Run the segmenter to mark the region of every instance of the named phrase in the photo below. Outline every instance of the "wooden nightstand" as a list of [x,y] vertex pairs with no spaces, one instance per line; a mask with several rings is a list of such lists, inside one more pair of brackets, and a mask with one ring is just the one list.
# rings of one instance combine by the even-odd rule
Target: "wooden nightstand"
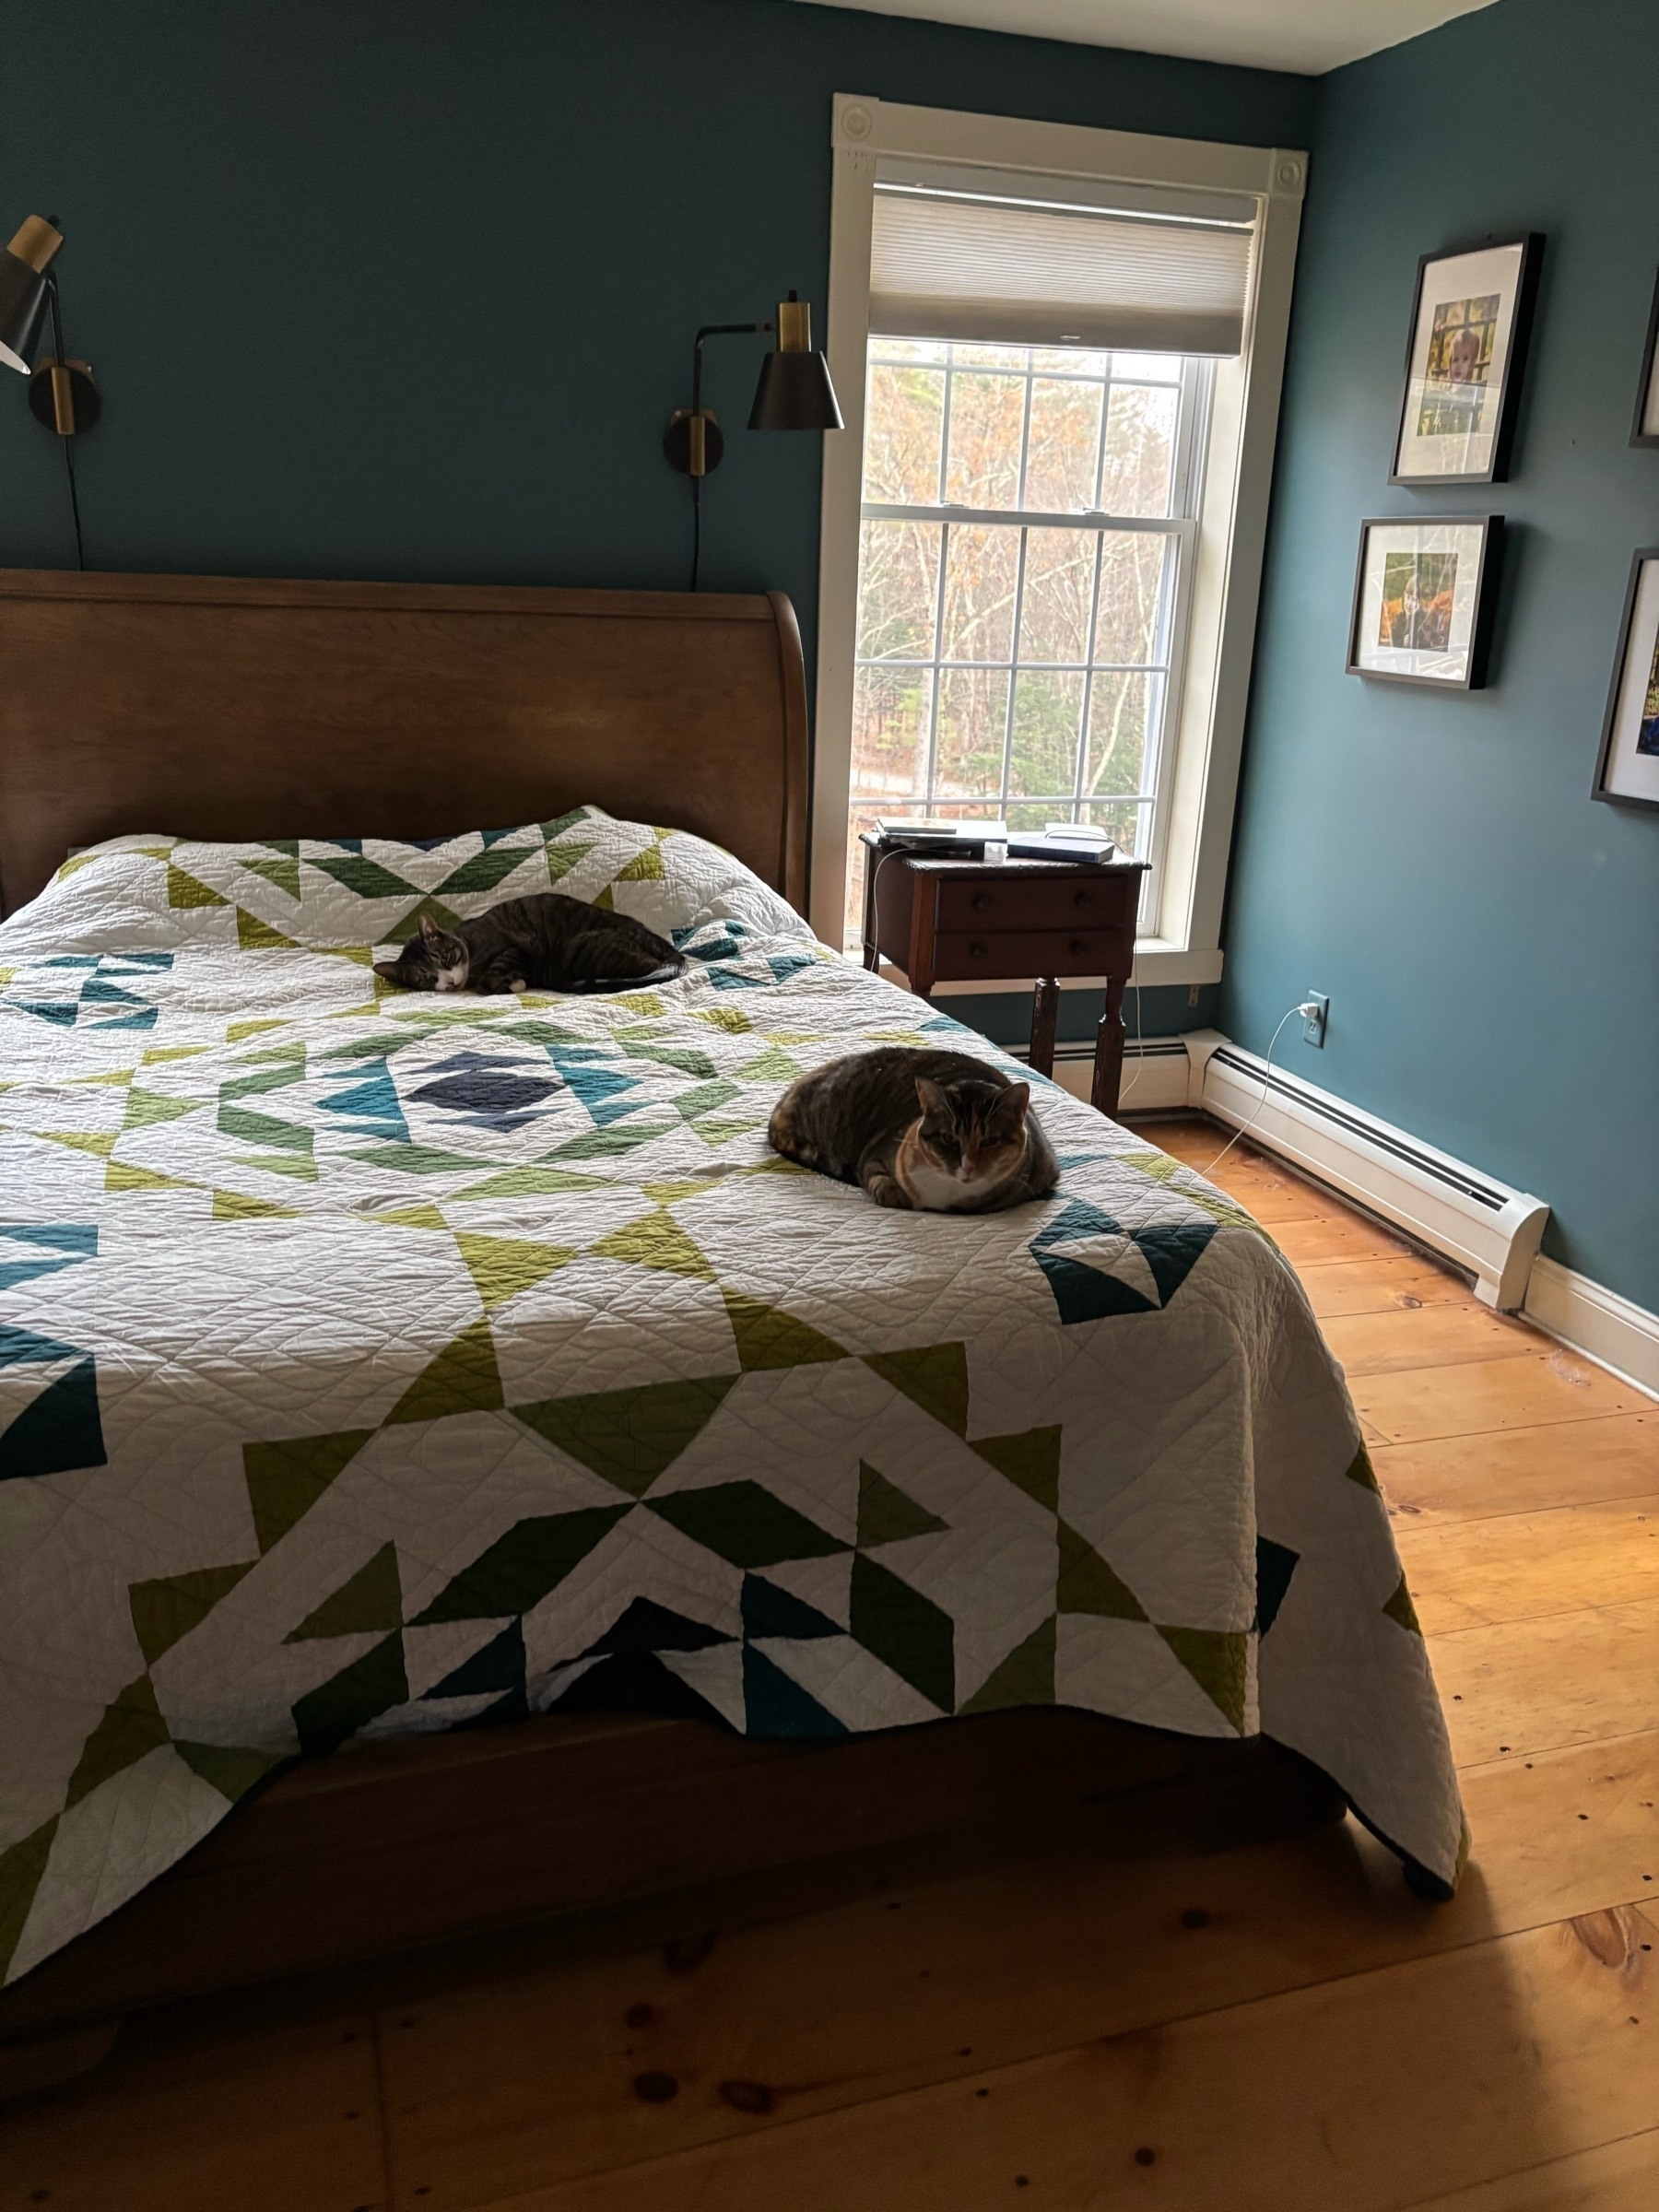
[[1035,978],[1030,1065],[1052,1077],[1060,977],[1104,977],[1107,1005],[1097,1032],[1091,1102],[1109,1116],[1117,1111],[1125,1033],[1120,1008],[1134,960],[1137,911],[1147,863],[1094,864],[1011,860],[1000,864],[921,857],[882,846],[867,832],[863,959],[872,971],[885,959],[903,971],[913,992],[927,997],[938,982],[985,979],[989,989],[1008,979]]

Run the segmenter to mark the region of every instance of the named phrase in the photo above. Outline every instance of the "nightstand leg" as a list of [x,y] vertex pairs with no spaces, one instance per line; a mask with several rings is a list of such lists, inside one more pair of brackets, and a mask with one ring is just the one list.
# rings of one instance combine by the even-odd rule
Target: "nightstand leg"
[[866,939],[864,945],[863,962],[865,970],[874,972],[878,971],[880,956],[877,947]]
[[1053,1076],[1058,1002],[1058,983],[1054,978],[1039,979],[1034,987],[1029,1064],[1034,1071],[1046,1077]]
[[1114,1118],[1118,1110],[1126,1031],[1120,1014],[1127,979],[1109,979],[1104,1014],[1098,1027],[1090,1103],[1100,1112]]

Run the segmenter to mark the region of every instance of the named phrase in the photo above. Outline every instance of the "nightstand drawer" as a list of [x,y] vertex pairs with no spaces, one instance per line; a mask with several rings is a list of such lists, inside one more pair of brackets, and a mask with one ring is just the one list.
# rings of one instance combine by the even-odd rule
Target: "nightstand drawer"
[[934,971],[939,980],[960,981],[976,975],[1006,979],[1048,976],[1127,974],[1133,962],[1133,922],[1115,927],[1035,930],[1002,928],[942,932],[934,939]]
[[1117,926],[1135,910],[1142,878],[1140,870],[1090,879],[1075,875],[1009,875],[983,881],[948,877],[937,886],[936,924],[940,931],[1010,930],[1060,930]]

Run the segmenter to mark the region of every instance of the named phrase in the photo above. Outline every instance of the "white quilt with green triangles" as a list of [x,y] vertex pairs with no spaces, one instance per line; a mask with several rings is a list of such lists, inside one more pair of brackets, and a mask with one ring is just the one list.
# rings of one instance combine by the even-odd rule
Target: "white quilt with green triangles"
[[[762,1736],[830,1736],[1053,1701],[1203,1735],[1266,1731],[1324,1766],[1379,1832],[1446,1880],[1459,1865],[1462,1811],[1427,1658],[1353,1412],[1294,1277],[1265,1236],[1199,1178],[1050,1085],[1036,1090],[1064,1174],[1051,1200],[982,1219],[896,1213],[771,1155],[763,1132],[774,1099],[802,1068],[883,1041],[983,1042],[820,947],[784,902],[713,846],[583,810],[557,822],[415,846],[353,841],[215,847],[135,837],[79,856],[0,930],[0,1965],[20,1975],[176,1861],[279,1761],[386,1734],[485,1724],[567,1704],[665,1703]],[[549,885],[634,912],[693,956],[673,986],[612,998],[403,995],[373,977],[371,955],[418,925]]]

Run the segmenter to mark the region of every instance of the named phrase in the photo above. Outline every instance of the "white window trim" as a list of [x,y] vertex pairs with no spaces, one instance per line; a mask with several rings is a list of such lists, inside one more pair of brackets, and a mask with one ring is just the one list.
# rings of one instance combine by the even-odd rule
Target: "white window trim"
[[1043,124],[884,102],[867,96],[837,94],[832,106],[833,178],[827,352],[847,428],[824,441],[810,916],[820,938],[841,944],[846,874],[872,226],[877,161],[883,154],[1132,183],[1215,188],[1253,194],[1262,207],[1241,357],[1217,364],[1185,677],[1171,745],[1172,786],[1166,816],[1162,892],[1154,933],[1136,943],[1135,982],[1198,985],[1220,980],[1219,935],[1244,727],[1306,161],[1305,153]]

